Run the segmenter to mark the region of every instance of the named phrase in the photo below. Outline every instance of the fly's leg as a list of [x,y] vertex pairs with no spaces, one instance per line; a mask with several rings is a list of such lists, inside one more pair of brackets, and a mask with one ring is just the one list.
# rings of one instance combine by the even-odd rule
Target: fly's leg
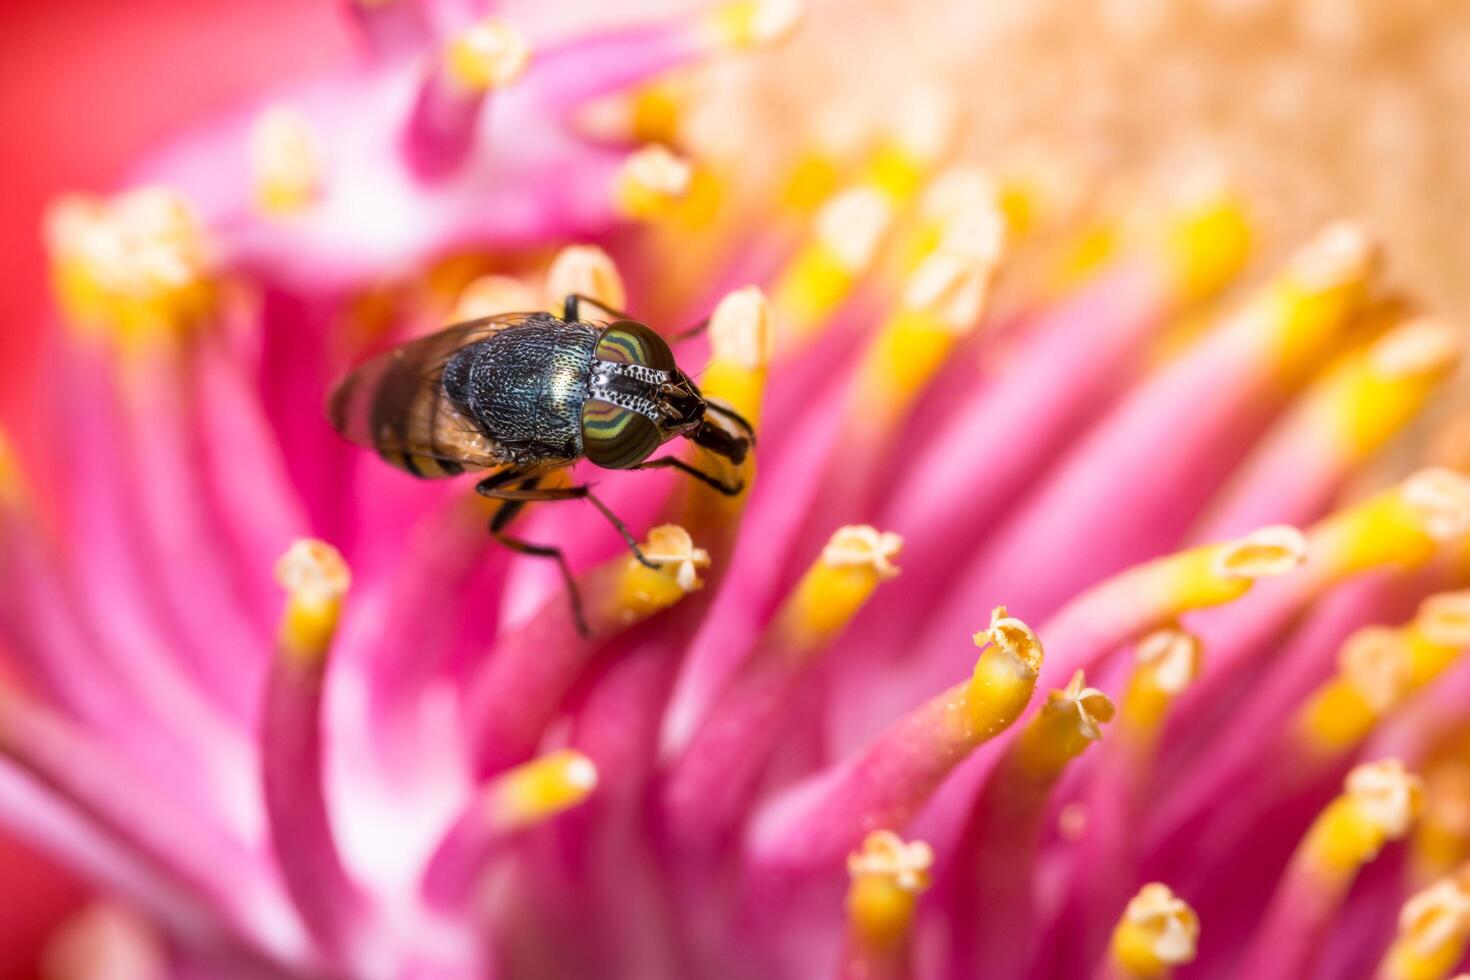
[[702,334],[710,326],[711,318],[707,316],[691,326],[682,331],[667,338],[669,343],[675,344]]
[[744,484],[740,482],[729,484],[684,462],[676,457],[669,456],[646,461],[631,468],[640,469],[673,468],[693,477],[726,496],[737,496],[744,488]]
[[591,492],[591,487],[586,485],[558,488],[548,488],[524,485],[519,488],[504,488],[495,485],[487,486],[489,479],[476,486],[477,492],[493,499],[523,503],[530,502],[578,499],[586,499],[594,505],[621,535],[635,558],[646,567],[655,568],[660,567],[645,557],[638,543],[624,522],[613,513],[608,506]]
[[751,446],[756,446],[756,437],[753,428],[747,420],[738,413],[714,401],[706,401],[706,410],[720,415],[731,420],[743,431]]
[[[561,550],[552,546],[533,544],[505,533],[505,528],[525,507],[529,501],[524,499],[505,499],[497,496],[503,492],[515,492],[502,489],[503,483],[510,482],[504,473],[484,479],[475,489],[483,495],[504,501],[492,517],[489,526],[490,533],[500,544],[517,553],[536,557],[549,558],[555,561],[567,591],[574,625],[584,640],[592,636],[586,620],[579,589]],[[521,482],[521,490],[534,490],[536,481],[534,477]]]
[[573,293],[567,295],[564,300],[564,310],[562,319],[569,322],[577,322],[580,318],[580,304],[590,305],[611,315],[616,319],[633,319],[626,312],[606,306],[595,299],[584,294]]

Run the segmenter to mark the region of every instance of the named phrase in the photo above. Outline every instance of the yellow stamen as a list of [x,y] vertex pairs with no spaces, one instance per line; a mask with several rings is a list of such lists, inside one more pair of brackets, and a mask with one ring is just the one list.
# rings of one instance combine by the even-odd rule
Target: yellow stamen
[[697,573],[711,564],[708,552],[695,546],[688,532],[676,524],[654,526],[641,546],[644,555],[659,567],[651,569],[629,556],[624,564],[615,598],[620,620],[634,622],[671,605],[704,585]]
[[1427,806],[1414,834],[1412,855],[1415,880],[1423,882],[1439,878],[1470,858],[1470,763],[1457,756],[1451,756],[1437,761],[1426,770]]
[[1160,978],[1170,976],[1174,967],[1189,963],[1195,958],[1200,932],[1200,921],[1192,908],[1162,883],[1151,883],[1144,886],[1128,904],[1113,933],[1110,948],[1111,965],[1119,975],[1131,978]]
[[1377,247],[1362,229],[1346,222],[1329,226],[1294,256],[1283,273],[1244,314],[1270,331],[1277,369],[1286,380],[1293,380],[1315,366],[1321,351],[1327,348],[1341,328],[1366,306],[1370,281],[1378,266]]
[[1394,488],[1326,517],[1311,529],[1310,542],[1313,564],[1336,575],[1347,575],[1382,566],[1413,568],[1429,560],[1445,544],[1470,532],[1470,479],[1453,471],[1434,469],[1421,471]]
[[735,411],[754,426],[759,424],[762,391],[775,342],[775,326],[769,303],[757,286],[747,286],[732,292],[723,298],[712,313],[708,330],[711,346],[712,359],[700,379],[706,396],[715,398]]
[[582,753],[567,749],[552,752],[510,770],[499,777],[486,789],[484,800],[485,817],[492,827],[501,830],[512,830],[537,824],[580,804],[595,790],[598,777],[596,768],[590,759]]
[[614,189],[615,204],[623,214],[633,219],[647,221],[666,217],[675,211],[679,202],[690,188],[694,170],[690,163],[660,144],[650,144],[630,155],[619,172]]
[[897,575],[899,570],[891,562],[902,548],[902,539],[894,533],[879,533],[873,526],[844,526],[835,532],[816,563],[806,572],[779,613],[774,630],[787,639],[784,646],[798,656],[822,646],[851,621],[880,583]]
[[942,249],[929,256],[909,279],[899,309],[883,326],[866,353],[856,384],[863,410],[853,419],[880,429],[893,424],[939,369],[960,338],[978,323],[995,269],[994,260]]
[[1400,628],[1370,627],[1356,632],[1344,645],[1339,661],[1339,674],[1319,688],[1299,711],[1297,725],[1309,742],[1328,752],[1338,752],[1361,742],[1384,715],[1446,671],[1470,645],[1470,593],[1462,592],[1432,596],[1422,604],[1414,620]]
[[140,188],[107,199],[73,195],[60,199],[47,211],[46,236],[52,263],[52,279],[61,305],[73,326],[118,339],[127,349],[171,336],[199,322],[213,310],[212,253],[197,217],[181,198],[164,188]]
[[340,553],[329,544],[315,539],[301,539],[294,543],[275,566],[275,578],[287,592],[286,606],[279,626],[279,642],[282,653],[304,664],[318,663],[328,652],[340,613],[343,599],[350,585],[350,572]]
[[1212,297],[1234,280],[1248,259],[1252,245],[1252,231],[1243,199],[1226,186],[1212,180],[1198,185],[1180,199],[1165,221],[1162,234],[1164,258],[1175,286],[1175,294],[1185,303],[1194,303]]
[[805,244],[782,273],[773,292],[773,300],[787,334],[781,341],[790,346],[813,335],[848,297],[863,272],[868,268],[893,218],[893,205],[883,193],[862,185],[833,197],[816,214],[812,240]]
[[1014,722],[1030,700],[1044,656],[1042,645],[1032,630],[1023,622],[1008,615],[1005,607],[997,607],[992,613],[989,627],[973,636],[973,641],[982,651],[968,680],[958,689],[959,697],[946,700],[945,722],[955,731],[958,740],[972,744],[990,738]]
[[1404,905],[1399,919],[1398,935],[1381,961],[1376,975],[1382,980],[1439,980],[1448,974],[1460,960],[1470,934],[1470,893],[1457,878],[1446,878],[1413,896]]
[[[546,277],[547,303],[553,312],[560,314],[565,300],[569,295],[575,294],[587,297],[609,310],[622,310],[626,309],[626,294],[621,276],[611,257],[602,249],[593,245],[574,245],[565,247],[558,252],[548,269]],[[596,319],[606,315],[606,310],[591,309],[585,312],[584,316]]]
[[1197,636],[1173,627],[1155,631],[1139,641],[1135,648],[1135,667],[1121,704],[1121,718],[1130,730],[1146,734],[1155,733],[1162,724],[1175,699],[1193,682],[1200,669],[1202,657],[1202,644]]
[[932,850],[926,843],[918,841],[907,843],[889,830],[871,831],[864,840],[860,851],[849,856],[847,865],[850,881],[846,902],[847,914],[851,935],[864,949],[874,952],[886,952],[900,947],[908,938],[919,896],[929,887],[933,856]]
[[540,305],[534,291],[520,279],[510,276],[494,274],[479,277],[468,284],[460,294],[447,319],[448,323],[457,323],[507,313],[533,310]]
[[311,204],[321,192],[322,170],[317,143],[308,123],[300,113],[285,107],[277,107],[265,111],[256,119],[251,136],[251,157],[252,177],[256,207],[267,215],[281,216],[299,212]]
[[1365,350],[1345,357],[1311,392],[1307,411],[1320,421],[1316,431],[1325,432],[1332,444],[1340,445],[1351,458],[1362,458],[1377,449],[1417,415],[1434,389],[1452,373],[1461,355],[1460,331],[1439,321],[1416,320],[1387,334]]
[[1101,726],[1112,720],[1115,707],[1107,695],[1095,688],[1087,687],[1083,671],[1077,670],[1065,688],[1049,692],[1046,702],[1022,732],[1017,748],[1017,760],[1029,773],[1049,779],[1056,776],[1089,745],[1103,736]]
[[908,234],[900,249],[899,265],[906,275],[914,272],[926,257],[942,249],[995,261],[999,258],[1007,233],[1007,219],[1001,206],[997,189],[985,170],[972,166],[957,166],[940,175],[924,191],[920,198],[917,227]]
[[1159,560],[1143,567],[1141,571],[1169,593],[1168,608],[1181,611],[1222,604],[1240,597],[1260,578],[1281,576],[1300,565],[1307,557],[1308,543],[1299,530],[1286,526],[1268,526],[1234,541],[1194,548]]
[[712,41],[718,45],[738,49],[764,47],[780,43],[796,32],[805,14],[805,4],[800,0],[731,0],[713,10],[708,26]]
[[519,78],[529,63],[531,52],[528,43],[514,26],[500,19],[486,17],[451,40],[444,54],[444,66],[448,76],[455,84],[468,91],[479,92],[504,86]]
[[895,204],[905,203],[918,192],[924,179],[949,151],[959,130],[960,120],[958,108],[951,92],[937,85],[925,85],[912,90],[896,106],[888,132],[868,166],[864,182],[883,193]]
[[1347,776],[1344,790],[1316,819],[1299,847],[1298,858],[1305,869],[1329,882],[1343,884],[1364,864],[1376,857],[1386,843],[1404,838],[1423,806],[1424,794],[1422,780],[1404,770],[1400,761],[1392,759],[1358,765]]

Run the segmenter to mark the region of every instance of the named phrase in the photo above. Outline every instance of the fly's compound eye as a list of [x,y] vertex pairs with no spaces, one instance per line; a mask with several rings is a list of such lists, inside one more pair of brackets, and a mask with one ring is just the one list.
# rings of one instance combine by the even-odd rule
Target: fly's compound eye
[[666,341],[648,326],[631,320],[619,320],[608,326],[599,339],[594,352],[594,358],[604,361],[639,365],[661,371],[672,372],[676,370],[674,356]]
[[609,469],[626,469],[645,461],[663,442],[660,431],[653,421],[641,414],[593,397],[584,403],[581,422],[584,455],[595,465]]

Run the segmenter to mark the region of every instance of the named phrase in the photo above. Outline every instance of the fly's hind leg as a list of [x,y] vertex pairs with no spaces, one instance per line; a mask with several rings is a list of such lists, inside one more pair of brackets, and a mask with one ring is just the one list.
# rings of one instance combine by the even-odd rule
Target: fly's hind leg
[[646,461],[633,467],[635,469],[673,468],[697,479],[725,496],[736,496],[745,488],[743,482],[727,483],[673,456],[667,456]]
[[502,488],[498,486],[485,486],[491,481],[487,480],[476,486],[477,491],[486,496],[498,500],[526,502],[585,499],[592,503],[622,536],[633,555],[640,563],[650,568],[659,568],[657,564],[646,558],[636,539],[623,521],[615,515],[608,506],[591,492],[591,487],[586,485],[557,488],[548,488],[524,485],[518,488]]
[[503,472],[483,480],[475,489],[482,495],[503,501],[491,519],[489,526],[490,534],[504,546],[517,553],[536,557],[549,558],[555,561],[568,594],[574,624],[579,634],[585,639],[591,638],[579,589],[561,549],[551,546],[534,544],[506,533],[505,529],[533,498],[507,498],[501,494],[536,492],[536,478],[522,479],[518,489],[505,489],[504,485],[520,475],[512,473],[511,480]]

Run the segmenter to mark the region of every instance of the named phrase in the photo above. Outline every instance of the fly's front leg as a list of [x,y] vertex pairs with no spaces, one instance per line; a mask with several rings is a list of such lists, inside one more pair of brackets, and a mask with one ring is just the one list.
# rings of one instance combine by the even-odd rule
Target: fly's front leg
[[531,485],[517,488],[502,488],[498,486],[485,486],[488,480],[477,486],[477,491],[494,499],[524,503],[529,502],[580,499],[586,499],[594,505],[622,536],[633,555],[640,563],[650,568],[659,568],[657,564],[646,558],[637,541],[624,522],[613,513],[607,505],[592,493],[589,485],[558,488],[548,488]]
[[608,306],[585,294],[572,293],[565,296],[564,303],[563,321],[572,322],[580,321],[580,308],[582,304],[591,305],[604,312],[612,315],[613,319],[633,319],[625,312]]
[[723,495],[730,496],[738,495],[744,488],[743,482],[727,483],[714,476],[704,472],[676,457],[669,456],[646,461],[631,468],[642,469],[673,468],[694,477]]

